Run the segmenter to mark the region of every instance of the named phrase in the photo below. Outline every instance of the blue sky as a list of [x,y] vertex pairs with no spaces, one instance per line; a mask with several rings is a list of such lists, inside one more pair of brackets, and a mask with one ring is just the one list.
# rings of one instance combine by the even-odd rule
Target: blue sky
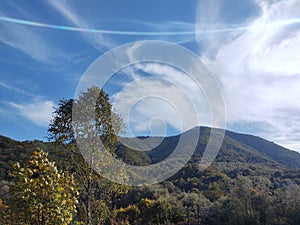
[[[258,135],[292,149],[300,151],[300,63],[300,0],[257,0],[229,1],[215,0],[184,1],[178,0],[150,1],[118,1],[114,0],[72,1],[49,0],[45,1],[21,1],[1,0],[0,8],[0,134],[19,140],[44,139],[53,108],[61,98],[72,98],[81,77],[92,62],[108,51],[122,44],[142,40],[162,40],[178,44],[198,54],[219,80],[224,96],[226,108],[227,129]],[[192,88],[179,70],[154,63],[146,65],[141,64],[122,69],[105,88],[113,100],[126,83],[149,74],[165,74],[168,79],[178,79],[183,88]],[[135,134],[149,134],[148,121],[160,117],[154,109],[160,106],[161,119],[166,119],[165,123],[169,134],[179,132],[175,125],[177,119],[174,111],[168,109],[158,101],[150,100],[134,107],[130,125]],[[176,99],[184,101],[179,90],[170,88],[170,84],[153,82],[146,87],[154,91],[159,88],[169,96],[176,92]],[[204,111],[199,110],[199,117],[203,123],[197,124],[192,123],[184,128],[188,129],[193,125],[210,125],[206,118],[209,113],[204,106]],[[154,134],[161,134],[161,121],[153,121],[150,127],[155,130]],[[145,87],[126,93],[126,97],[142,94]],[[199,101],[206,105],[203,93]]]

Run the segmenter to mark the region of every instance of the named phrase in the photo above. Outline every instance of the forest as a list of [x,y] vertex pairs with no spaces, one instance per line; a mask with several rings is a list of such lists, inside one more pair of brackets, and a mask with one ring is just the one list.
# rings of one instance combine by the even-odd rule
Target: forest
[[[93,225],[106,224],[130,224],[134,225],[147,224],[167,224],[240,225],[300,225],[300,154],[258,137],[226,131],[224,140],[218,155],[212,164],[205,170],[199,170],[199,162],[203,154],[210,133],[213,128],[195,127],[201,131],[195,152],[187,164],[170,178],[157,184],[134,187],[115,183],[105,178],[90,165],[84,158],[76,143],[75,137],[89,135],[100,137],[105,147],[116,158],[132,165],[149,165],[163,160],[172,152],[178,141],[179,136],[168,137],[156,148],[148,152],[135,151],[123,145],[116,134],[122,129],[122,120],[112,113],[108,95],[101,89],[93,87],[82,93],[78,100],[63,99],[53,113],[54,117],[48,128],[48,143],[37,140],[20,142],[0,135],[0,223],[9,225],[18,224],[42,225],[61,224]],[[84,121],[78,125],[79,132],[72,128],[72,107],[79,106],[88,100],[95,101],[95,107],[84,111]],[[89,114],[96,115],[93,131],[88,130],[84,127],[91,118]],[[124,179],[130,179],[130,175],[124,174]],[[90,145],[96,152],[98,146]],[[117,120],[113,127],[111,120]]]

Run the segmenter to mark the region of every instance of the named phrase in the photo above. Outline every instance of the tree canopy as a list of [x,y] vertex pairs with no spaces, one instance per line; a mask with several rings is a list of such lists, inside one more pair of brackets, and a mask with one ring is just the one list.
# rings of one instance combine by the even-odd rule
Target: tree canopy
[[[107,216],[108,207],[113,207],[112,203],[112,199],[116,198],[119,194],[124,192],[127,188],[107,180],[93,170],[100,165],[95,158],[103,148],[111,154],[115,154],[116,148],[118,141],[118,135],[122,126],[122,121],[120,117],[112,111],[112,107],[107,94],[103,89],[93,86],[80,94],[77,99],[61,100],[53,115],[53,119],[50,123],[48,131],[48,137],[50,141],[59,144],[67,145],[70,150],[76,153],[81,153],[88,164],[78,164],[76,171],[77,176],[81,193],[80,198],[80,204],[81,218],[87,225],[97,224],[104,220]],[[102,159],[100,166],[111,163]],[[103,145],[99,145],[99,139]],[[78,147],[78,141],[82,144]]]
[[11,189],[12,193],[10,201],[10,218],[13,224],[21,224],[44,225],[58,224],[67,225],[73,220],[73,214],[77,213],[76,208],[78,192],[74,181],[74,177],[57,169],[53,162],[50,162],[47,157],[47,153],[40,149],[36,149],[32,153],[30,158],[26,165],[22,167],[18,162],[14,166],[14,170],[12,174],[14,178],[15,182]]

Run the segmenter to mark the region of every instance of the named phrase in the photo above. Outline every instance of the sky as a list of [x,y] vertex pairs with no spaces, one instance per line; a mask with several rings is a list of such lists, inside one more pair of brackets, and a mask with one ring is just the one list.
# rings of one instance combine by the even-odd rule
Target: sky
[[[198,55],[200,59],[219,83],[218,87],[223,94],[226,111],[226,129],[260,136],[293,150],[300,151],[300,53],[300,0],[208,0],[190,1],[172,0],[156,1],[152,0],[144,1],[90,0],[92,1],[50,0],[41,1],[1,0],[0,8],[0,134],[19,140],[45,140],[48,124],[52,117],[53,108],[57,105],[60,99],[74,97],[79,83],[86,71],[93,62],[111,50],[123,44],[139,41],[154,40],[164,41],[181,46]],[[156,62],[144,62],[126,66],[113,74],[104,86],[104,90],[109,94],[115,110],[125,118],[127,130],[132,135],[173,135],[199,125],[211,126],[212,116],[210,102],[205,92],[197,86],[186,72],[174,66]],[[193,109],[197,118],[191,119],[190,113]],[[158,56],[164,54],[157,49]]]

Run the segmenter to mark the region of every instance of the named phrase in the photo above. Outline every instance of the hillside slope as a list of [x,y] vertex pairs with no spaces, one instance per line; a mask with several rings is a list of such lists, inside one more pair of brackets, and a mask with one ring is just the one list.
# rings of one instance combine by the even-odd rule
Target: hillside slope
[[[273,173],[279,170],[287,170],[300,169],[300,153],[293,151],[287,149],[261,138],[245,134],[240,134],[229,131],[226,131],[223,144],[217,156],[212,165],[215,169],[229,174],[238,173],[238,171],[243,171],[243,173],[257,174],[266,173]],[[73,162],[65,162],[68,152],[67,150],[53,148],[49,143],[38,141],[30,141],[20,142],[0,135],[0,166],[1,164],[0,175],[1,179],[8,179],[8,174],[14,162],[27,160],[31,151],[32,151],[38,146],[49,152],[49,157],[58,163],[58,165],[71,164]],[[181,136],[178,135],[164,138],[161,144],[152,150],[142,152],[129,149],[120,143],[117,151],[117,155],[129,164],[138,165],[147,165],[159,162],[169,156],[176,147]],[[190,160],[190,163],[198,163],[200,160],[205,149],[211,129],[206,127],[197,127],[184,133],[184,141],[181,145],[182,147],[181,152],[185,152],[191,142],[190,138],[194,138],[194,133],[195,129],[200,129],[200,135],[193,155]],[[157,138],[153,137],[148,137],[148,143],[157,142]]]
[[226,131],[226,136],[231,138],[250,147],[259,152],[288,167],[291,168],[299,169],[300,167],[300,155],[298,152],[287,149],[283,147],[272,142],[271,142],[259,137],[247,134],[242,134],[229,131]]
[[[278,169],[284,167],[294,169],[300,169],[300,153],[286,149],[278,145],[258,137],[244,134],[238,134],[230,131],[226,131],[222,146],[214,163],[221,163],[233,166],[237,164],[243,164],[241,163],[252,165],[267,167],[271,169]],[[160,145],[148,153],[153,162],[159,162],[169,155],[175,148],[181,136],[173,136],[171,137],[166,137]],[[211,129],[206,127],[194,128],[195,129],[200,129],[200,135],[198,141],[198,143],[191,161],[199,160],[204,152],[210,133]],[[193,138],[193,129],[184,133],[185,137],[189,137]],[[192,140],[185,138],[186,145],[188,145]]]

